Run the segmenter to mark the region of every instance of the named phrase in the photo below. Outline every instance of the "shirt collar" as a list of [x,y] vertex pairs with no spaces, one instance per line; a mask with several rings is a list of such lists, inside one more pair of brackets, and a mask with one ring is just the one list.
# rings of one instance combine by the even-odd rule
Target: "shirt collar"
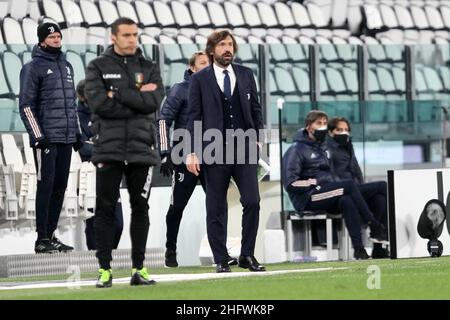
[[214,72],[217,74],[222,74],[223,76],[223,72],[224,70],[228,70],[229,74],[234,74],[234,72],[231,64],[226,67],[227,68],[222,68],[218,66],[214,63],[213,64]]

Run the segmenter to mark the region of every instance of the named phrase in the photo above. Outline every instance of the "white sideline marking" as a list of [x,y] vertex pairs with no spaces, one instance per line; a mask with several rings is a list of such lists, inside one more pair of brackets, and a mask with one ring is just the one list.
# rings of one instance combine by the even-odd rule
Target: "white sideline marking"
[[[220,273],[181,274],[164,274],[152,275],[150,278],[158,282],[169,282],[184,281],[203,280],[240,277],[257,276],[266,276],[293,273],[319,272],[324,271],[350,269],[346,267],[335,268],[330,267],[326,268],[318,268],[295,270],[282,270],[262,272],[242,272]],[[65,288],[83,286],[95,286],[96,280],[85,280],[77,282],[67,282],[58,280],[58,282],[52,282],[32,284],[0,285],[0,290],[38,289],[45,288]],[[128,284],[130,280],[130,277],[121,278],[113,279],[113,284]]]

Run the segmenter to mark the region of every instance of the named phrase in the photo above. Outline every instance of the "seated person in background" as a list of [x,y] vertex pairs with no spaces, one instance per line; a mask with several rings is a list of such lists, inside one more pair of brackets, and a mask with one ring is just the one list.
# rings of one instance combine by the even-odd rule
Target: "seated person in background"
[[[327,139],[327,144],[331,159],[334,175],[339,180],[352,180],[357,184],[359,189],[369,208],[373,213],[376,219],[384,225],[387,225],[387,185],[385,181],[377,181],[368,183],[364,183],[363,175],[355,155],[353,146],[350,135],[351,129],[350,123],[346,118],[340,117],[335,117],[330,120],[328,124],[329,134],[331,138]],[[381,243],[374,243],[372,254],[372,258],[389,258],[389,253],[387,249],[383,248]]]
[[313,211],[322,210],[335,214],[342,213],[353,244],[355,259],[368,259],[369,257],[362,243],[360,220],[369,225],[371,230],[371,239],[379,242],[388,240],[385,228],[373,215],[362,196],[356,184],[350,180],[336,182],[330,164],[329,155],[325,141],[327,134],[328,117],[326,113],[318,110],[311,110],[305,120],[305,128],[298,131],[294,138],[294,142],[285,153],[282,160],[282,182],[294,206],[297,211],[309,210]]
[[[91,130],[91,113],[89,107],[87,106],[84,92],[85,88],[85,80],[81,80],[77,85],[76,89],[78,100],[77,112],[82,135],[81,139],[83,144],[79,151],[82,162],[91,161],[93,146],[92,138],[93,134]],[[123,228],[123,216],[121,203],[119,198],[115,208],[115,217],[114,224],[115,234],[113,248],[117,249],[121,236]],[[96,250],[95,233],[94,229],[95,217],[90,218],[85,220],[86,224],[85,232],[86,236],[86,243],[88,250]],[[89,211],[93,211],[90,208]]]

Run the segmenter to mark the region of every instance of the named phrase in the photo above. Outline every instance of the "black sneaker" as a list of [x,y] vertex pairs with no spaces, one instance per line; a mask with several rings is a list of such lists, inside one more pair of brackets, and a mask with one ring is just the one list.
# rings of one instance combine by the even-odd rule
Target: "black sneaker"
[[174,268],[178,267],[178,265],[176,255],[176,251],[169,249],[167,249],[165,253],[165,267],[170,268]]
[[238,260],[237,259],[230,256],[229,255],[227,261],[229,266],[239,265],[238,264]]
[[130,281],[130,285],[132,286],[143,285],[155,285],[156,281],[150,279],[149,276],[147,269],[145,267],[141,269],[137,269],[133,268],[132,271],[132,276]]
[[50,241],[58,250],[60,252],[69,252],[73,250],[74,248],[70,246],[66,245],[59,240],[59,239],[54,236],[53,236]]
[[35,252],[36,254],[45,253],[50,253],[50,254],[59,252],[58,248],[56,248],[54,244],[48,239],[40,239],[42,240],[37,240],[35,243]]
[[369,256],[366,251],[365,248],[361,247],[362,248],[355,248],[354,251],[354,258],[357,260],[365,260],[369,259]]
[[386,259],[390,258],[390,254],[388,249],[381,247],[381,245],[378,245],[378,246],[375,244],[372,251],[372,259]]
[[388,238],[387,231],[384,225],[380,224],[376,224],[372,223],[370,226],[370,235],[369,237],[372,242],[377,243],[382,243],[387,244],[389,243]]

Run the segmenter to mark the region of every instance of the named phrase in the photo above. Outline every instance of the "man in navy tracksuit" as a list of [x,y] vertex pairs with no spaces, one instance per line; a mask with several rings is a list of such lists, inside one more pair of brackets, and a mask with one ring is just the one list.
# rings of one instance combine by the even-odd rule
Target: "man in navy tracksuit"
[[298,131],[294,138],[294,142],[285,153],[282,160],[282,182],[294,206],[297,211],[310,210],[323,210],[333,213],[342,213],[354,247],[354,258],[359,259],[368,259],[369,257],[363,246],[361,234],[361,219],[371,227],[371,239],[375,242],[385,242],[387,238],[385,227],[376,219],[368,207],[357,186],[352,180],[336,181],[333,175],[326,143],[324,143],[328,131],[327,126],[328,118],[325,112],[314,110],[309,112],[305,120],[305,128]]
[[56,238],[54,233],[56,229],[63,204],[70,166],[72,147],[77,150],[81,145],[79,128],[75,101],[76,97],[73,80],[73,68],[61,51],[61,33],[58,25],[51,23],[44,23],[38,26],[37,32],[40,43],[33,48],[31,61],[24,65],[20,73],[20,88],[19,103],[20,115],[30,137],[30,145],[33,149],[37,175],[36,208],[36,219],[37,239],[35,246],[35,253],[48,253],[73,250],[73,248],[64,244]]
[[[364,181],[361,169],[356,158],[350,134],[351,128],[349,121],[345,118],[341,117],[335,117],[330,120],[328,127],[330,137],[327,141],[327,145],[330,152],[331,160],[333,167],[333,171],[336,177],[340,180],[353,180],[358,186],[360,191],[368,206],[375,216],[382,224],[387,225],[387,185],[385,181],[377,181],[366,183]],[[372,258],[388,258],[389,254],[388,250],[382,247],[382,243],[374,243],[372,254]]]
[[[188,117],[187,101],[189,85],[191,75],[209,65],[208,57],[205,52],[200,51],[193,54],[189,61],[189,69],[185,72],[183,81],[174,85],[162,106],[158,123],[159,127],[158,133],[160,152],[162,161],[161,168],[161,172],[166,176],[172,175],[172,193],[171,202],[166,217],[166,223],[167,227],[166,240],[165,267],[177,267],[178,263],[176,258],[177,238],[183,212],[200,178],[203,189],[205,184],[202,174],[198,177],[188,171],[184,163],[172,166],[169,128],[174,124],[174,129],[186,128]],[[230,257],[228,261],[230,265],[237,264],[237,260]],[[181,142],[173,143],[176,145]]]
[[[91,112],[87,104],[87,101],[84,93],[85,87],[85,80],[81,80],[77,85],[76,89],[78,100],[78,105],[77,109],[82,135],[81,140],[83,144],[79,150],[80,157],[83,162],[91,160],[93,149],[93,141],[92,143],[93,134],[91,129],[92,125],[91,118]],[[113,248],[117,249],[121,236],[123,228],[123,215],[121,202],[119,197],[117,204],[116,202],[114,223],[115,229]],[[95,233],[95,217],[90,218],[85,220],[86,224],[85,232],[86,236],[86,243],[88,250],[96,250]]]

